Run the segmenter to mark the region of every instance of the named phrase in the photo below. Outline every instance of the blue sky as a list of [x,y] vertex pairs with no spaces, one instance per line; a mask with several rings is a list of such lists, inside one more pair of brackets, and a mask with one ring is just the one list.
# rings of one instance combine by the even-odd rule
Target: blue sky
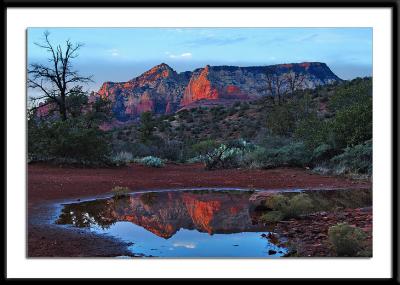
[[63,44],[67,39],[84,44],[72,65],[84,75],[93,75],[94,83],[90,84],[87,88],[95,91],[105,81],[127,81],[139,75],[153,66],[162,62],[166,63],[179,72],[195,69],[207,65],[230,65],[247,66],[310,61],[325,62],[340,77],[344,79],[350,79],[360,76],[370,76],[372,72],[372,29],[368,28],[28,28],[28,63],[45,62],[49,55],[33,43],[42,41],[44,31],[48,30],[50,34],[50,40],[55,44]]

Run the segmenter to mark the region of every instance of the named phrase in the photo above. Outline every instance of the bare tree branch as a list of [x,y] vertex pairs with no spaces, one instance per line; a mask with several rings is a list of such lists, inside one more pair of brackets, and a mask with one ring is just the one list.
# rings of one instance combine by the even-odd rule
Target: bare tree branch
[[280,104],[286,82],[284,77],[280,75],[276,66],[269,66],[271,67],[267,67],[266,74],[265,72],[267,83],[267,89],[273,97],[278,97],[278,100],[279,104]]
[[67,113],[66,98],[75,86],[69,87],[70,84],[77,83],[85,83],[92,82],[92,76],[87,77],[79,75],[78,71],[71,70],[71,60],[79,56],[78,51],[83,45],[82,43],[73,44],[70,40],[66,40],[64,53],[62,45],[53,46],[50,41],[49,36],[50,34],[47,30],[44,34],[44,38],[43,43],[34,43],[39,47],[45,49],[50,55],[49,62],[51,66],[35,63],[36,64],[31,64],[28,70],[28,87],[41,90],[44,94],[41,98],[48,98],[53,100],[58,106],[60,114],[63,120],[67,120]]
[[289,72],[285,74],[285,79],[287,83],[288,87],[290,93],[293,94],[296,90],[301,88],[305,79],[305,75],[301,73],[292,71]]

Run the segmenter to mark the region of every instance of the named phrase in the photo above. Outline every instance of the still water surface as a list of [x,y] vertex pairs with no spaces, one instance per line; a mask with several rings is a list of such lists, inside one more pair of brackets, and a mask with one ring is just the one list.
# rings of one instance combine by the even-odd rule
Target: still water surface
[[131,243],[130,250],[137,255],[161,257],[245,257],[272,258],[284,255],[287,250],[272,243],[265,236],[271,231],[266,226],[257,223],[257,203],[254,199],[254,191],[237,191],[197,190],[195,191],[171,191],[136,193],[120,198],[107,198],[63,205],[62,213],[55,223],[89,229],[97,233],[109,235]]

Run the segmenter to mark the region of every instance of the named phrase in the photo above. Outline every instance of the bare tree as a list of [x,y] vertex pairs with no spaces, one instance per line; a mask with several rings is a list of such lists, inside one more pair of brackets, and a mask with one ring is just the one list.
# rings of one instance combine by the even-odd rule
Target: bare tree
[[92,81],[91,76],[87,77],[79,75],[77,71],[72,70],[71,60],[78,57],[78,50],[84,45],[80,43],[72,44],[69,39],[65,43],[65,52],[61,45],[54,46],[50,43],[49,36],[49,32],[45,31],[44,36],[45,38],[43,43],[34,43],[38,46],[50,53],[49,65],[37,64],[30,64],[30,68],[28,70],[28,88],[39,89],[43,94],[42,96],[31,98],[34,102],[35,100],[48,99],[42,105],[55,103],[57,106],[62,120],[67,120],[67,110],[66,97],[75,91],[76,84],[81,83],[86,83]]
[[296,90],[301,88],[305,79],[305,75],[301,73],[292,71],[291,69],[291,71],[285,74],[285,78],[287,85],[288,89],[287,91],[291,93],[289,94],[293,94]]
[[270,66],[272,67],[268,67],[266,73],[267,89],[273,97],[278,97],[278,101],[279,105],[281,103],[281,99],[284,93],[284,89],[286,84],[285,77],[279,75],[277,68],[274,66]]

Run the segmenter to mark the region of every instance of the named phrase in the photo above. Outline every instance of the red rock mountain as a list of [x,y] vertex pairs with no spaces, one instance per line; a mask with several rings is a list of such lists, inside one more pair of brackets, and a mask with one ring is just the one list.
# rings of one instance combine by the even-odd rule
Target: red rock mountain
[[146,193],[118,199],[113,198],[67,205],[57,223],[62,224],[73,224],[80,227],[88,227],[92,222],[103,227],[119,221],[127,221],[142,227],[160,237],[167,239],[171,237],[182,228],[211,234],[224,233],[234,233],[246,231],[258,231],[265,226],[253,223],[256,214],[255,210],[258,203],[251,198],[257,194],[241,193],[203,193],[177,191],[165,193],[161,192]]
[[[114,117],[119,121],[127,121],[135,118],[145,111],[150,111],[156,114],[165,114],[172,113],[181,108],[189,108],[194,105],[209,102],[216,102],[225,103],[231,101],[256,99],[263,96],[272,94],[267,87],[271,76],[282,79],[291,74],[301,74],[302,80],[297,84],[296,89],[314,88],[318,86],[333,83],[341,80],[330,69],[325,63],[315,62],[300,63],[284,64],[268,66],[242,67],[232,66],[207,66],[193,71],[178,73],[164,63],[156,66],[137,77],[127,82],[105,82],[97,93],[92,93],[92,100],[98,97],[107,97],[112,101]],[[288,90],[291,86],[287,82],[282,85],[283,90]]]

